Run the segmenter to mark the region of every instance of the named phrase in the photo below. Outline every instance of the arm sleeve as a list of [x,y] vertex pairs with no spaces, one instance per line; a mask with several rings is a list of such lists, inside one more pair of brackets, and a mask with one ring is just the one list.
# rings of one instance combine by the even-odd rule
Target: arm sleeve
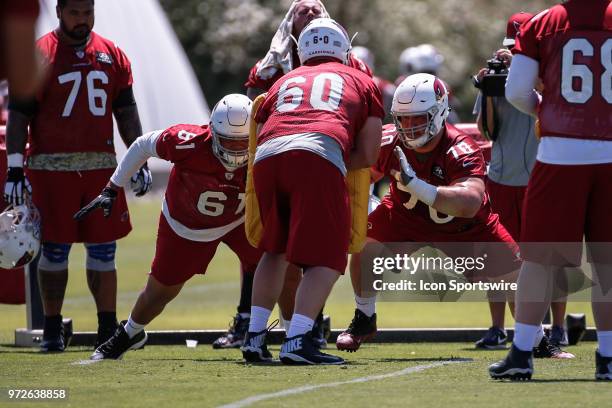
[[138,137],[130,147],[109,180],[114,184],[121,187],[126,187],[130,179],[150,157],[160,157],[157,155],[156,148],[157,140],[164,131],[153,131]]
[[517,54],[513,58],[506,84],[506,99],[519,110],[532,116],[536,116],[536,109],[541,100],[541,96],[534,89],[538,77],[539,67],[539,62],[522,54]]

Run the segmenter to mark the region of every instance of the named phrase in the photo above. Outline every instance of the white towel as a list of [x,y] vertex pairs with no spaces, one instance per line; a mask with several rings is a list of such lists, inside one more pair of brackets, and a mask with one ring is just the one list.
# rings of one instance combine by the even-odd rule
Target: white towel
[[[285,17],[281,23],[271,42],[270,48],[266,55],[260,62],[257,69],[257,76],[262,79],[266,80],[273,77],[281,68],[284,74],[292,70],[294,66],[293,59],[293,41],[291,37],[293,26],[293,19],[296,6],[301,0],[294,0],[291,5]],[[320,0],[317,0],[321,8],[322,12],[320,17],[325,18],[329,18],[329,14]]]

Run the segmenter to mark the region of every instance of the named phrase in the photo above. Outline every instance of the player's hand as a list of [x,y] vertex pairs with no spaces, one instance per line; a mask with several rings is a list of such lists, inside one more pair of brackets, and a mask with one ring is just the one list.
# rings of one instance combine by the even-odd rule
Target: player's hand
[[136,174],[131,177],[130,182],[131,188],[135,195],[139,197],[144,195],[151,190],[152,184],[152,176],[151,172],[148,168],[147,162],[141,166],[141,167]]
[[16,206],[24,204],[25,200],[25,196],[26,192],[31,197],[32,191],[30,183],[25,175],[23,167],[8,167],[7,178],[4,189],[4,199],[6,202]]
[[391,170],[392,175],[401,183],[406,186],[416,177],[416,174],[410,165],[404,153],[400,147],[396,145],[394,152],[400,163],[400,171]]
[[102,208],[104,217],[109,217],[111,213],[114,202],[118,194],[116,190],[109,186],[107,186],[102,190],[101,194],[84,207],[79,210],[73,217],[76,221],[80,220],[86,216],[91,212],[98,208]]

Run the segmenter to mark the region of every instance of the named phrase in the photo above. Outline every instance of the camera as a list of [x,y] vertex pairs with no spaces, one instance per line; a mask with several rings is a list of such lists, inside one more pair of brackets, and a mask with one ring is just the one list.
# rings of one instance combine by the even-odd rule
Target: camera
[[505,85],[508,74],[508,69],[506,65],[503,61],[496,58],[487,60],[488,71],[479,82],[476,77],[473,77],[474,86],[482,91],[483,96],[496,97],[505,97]]

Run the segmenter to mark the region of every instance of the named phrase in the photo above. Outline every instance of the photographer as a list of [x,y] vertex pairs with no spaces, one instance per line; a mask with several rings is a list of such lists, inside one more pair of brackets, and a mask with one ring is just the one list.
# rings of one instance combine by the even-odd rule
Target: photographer
[[[514,39],[522,23],[530,20],[533,15],[523,12],[515,14],[508,19],[506,37],[503,42],[504,48],[496,51],[493,58],[487,61],[487,67],[481,69],[474,78],[475,86],[480,89],[474,110],[478,115],[477,121],[480,132],[493,142],[490,164],[488,170],[486,187],[490,197],[493,209],[499,216],[500,220],[516,241],[520,239],[523,199],[530,174],[535,163],[538,143],[534,126],[536,119],[519,111],[504,98],[505,83],[512,59],[511,49],[514,45]],[[490,305],[493,325],[484,337],[476,343],[476,347],[488,349],[499,348],[506,344],[506,333],[504,329],[505,303],[505,293],[489,293]],[[553,325],[550,341],[556,345],[567,345],[567,338],[563,325],[566,302],[556,302],[552,304],[553,314]],[[547,356],[554,357],[557,352],[555,348],[542,345],[543,351],[550,351]]]

